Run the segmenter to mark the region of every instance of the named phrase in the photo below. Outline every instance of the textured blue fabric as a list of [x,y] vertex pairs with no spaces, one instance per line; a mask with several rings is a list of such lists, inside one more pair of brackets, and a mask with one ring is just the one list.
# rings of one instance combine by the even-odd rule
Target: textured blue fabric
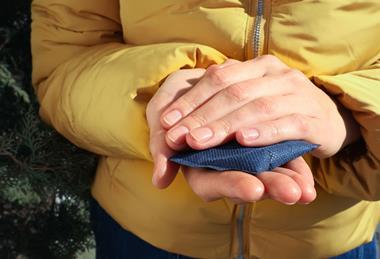
[[265,171],[271,170],[285,164],[290,161],[309,152],[318,147],[318,145],[313,144],[303,141],[287,141],[263,147],[245,147],[234,141],[232,141],[220,146],[203,150],[189,150],[177,154],[170,158],[171,161],[186,166],[198,168],[207,168],[220,171],[233,170],[246,172],[252,174],[256,174]]
[[376,235],[371,242],[362,245],[350,251],[338,256],[332,257],[329,259],[378,259],[379,255],[377,245],[377,240]]

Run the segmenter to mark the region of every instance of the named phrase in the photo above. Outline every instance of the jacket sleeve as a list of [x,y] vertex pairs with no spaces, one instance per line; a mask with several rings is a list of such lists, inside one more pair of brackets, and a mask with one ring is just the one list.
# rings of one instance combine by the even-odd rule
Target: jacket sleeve
[[148,149],[148,130],[145,117],[146,103],[156,90],[160,82],[169,74],[184,67],[206,67],[214,63],[221,63],[225,58],[222,54],[209,47],[190,43],[168,43],[134,46],[123,42],[119,11],[118,0],[34,0],[32,4],[32,38],[33,82],[40,105],[40,116],[60,133],[76,145],[101,155],[126,158],[151,159]]
[[360,145],[352,145],[335,156],[328,159],[320,160],[313,158],[311,160],[312,166],[316,168],[315,175],[315,180],[327,191],[339,195],[351,197],[362,200],[380,200],[380,60],[365,69],[344,74],[332,76],[319,76],[315,78],[315,83],[325,90],[343,104],[347,109],[351,111],[355,119],[361,128],[362,139],[364,144],[362,152],[360,152]]

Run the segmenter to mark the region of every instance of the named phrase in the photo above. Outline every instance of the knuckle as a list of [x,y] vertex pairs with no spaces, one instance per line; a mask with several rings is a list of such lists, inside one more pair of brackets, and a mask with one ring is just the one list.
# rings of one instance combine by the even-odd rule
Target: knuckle
[[218,64],[214,64],[210,66],[209,66],[206,71],[207,72],[209,73],[210,72],[220,69],[220,65]]
[[208,122],[207,118],[203,115],[199,113],[194,113],[190,115],[184,120],[184,124],[189,125],[193,127],[199,127],[204,125]]
[[284,78],[287,80],[294,81],[298,81],[302,79],[303,77],[303,76],[302,72],[296,69],[290,68],[292,69],[288,69],[285,73]]
[[258,58],[262,61],[266,63],[272,64],[273,65],[277,65],[281,64],[281,62],[276,56],[268,54],[264,55]]
[[225,135],[228,135],[231,131],[232,126],[230,122],[226,119],[221,119],[219,122],[220,127]]
[[240,102],[247,98],[247,93],[240,84],[235,84],[225,89],[225,94],[228,99],[231,99],[236,102]]
[[278,126],[279,125],[277,125],[274,123],[270,123],[269,125],[269,129],[270,137],[273,139],[277,139],[280,135],[280,130]]
[[216,66],[211,66],[207,71],[206,76],[209,81],[214,85],[221,88],[225,88],[223,87],[228,84],[227,73],[226,75],[225,70]]
[[287,70],[288,68],[288,66],[282,62],[279,58],[273,55],[268,54],[260,57],[259,58],[260,61],[264,63],[264,65],[268,67],[269,68],[274,69],[280,71]]
[[234,118],[236,118],[233,120],[241,122],[247,121],[247,117],[248,119],[250,116],[250,109],[247,107],[243,107],[239,109],[233,113]]
[[310,126],[308,122],[308,121],[304,115],[296,114],[295,113],[292,117],[292,122],[294,126],[295,124],[296,129],[302,136],[306,136],[309,134],[310,130]]
[[178,105],[179,110],[181,110],[185,113],[187,112],[185,111],[190,111],[194,110],[197,106],[196,102],[191,98],[186,95],[185,95],[179,100]]
[[270,98],[266,97],[262,97],[260,98],[255,100],[254,103],[254,109],[263,115],[268,117],[273,114],[274,114],[275,110],[275,105],[273,101]]

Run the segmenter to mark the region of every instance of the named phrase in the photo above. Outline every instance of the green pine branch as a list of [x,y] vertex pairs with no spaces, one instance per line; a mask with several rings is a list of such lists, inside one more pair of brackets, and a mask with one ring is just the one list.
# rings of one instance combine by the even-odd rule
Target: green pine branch
[[85,250],[93,246],[93,242],[88,213],[88,202],[90,194],[90,186],[96,167],[96,156],[80,149],[71,144],[55,131],[43,123],[38,116],[38,106],[30,81],[31,63],[29,42],[30,12],[30,1],[20,0],[15,0],[2,5],[0,12],[0,241],[0,258],[74,258],[78,252]]

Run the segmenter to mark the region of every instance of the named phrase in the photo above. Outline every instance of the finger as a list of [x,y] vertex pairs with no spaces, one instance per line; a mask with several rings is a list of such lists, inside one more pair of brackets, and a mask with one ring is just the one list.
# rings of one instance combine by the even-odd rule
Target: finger
[[150,151],[152,155],[154,163],[153,173],[152,180],[153,185],[159,188],[165,188],[170,185],[175,178],[178,171],[179,167],[178,165],[170,161],[169,158],[174,155],[174,151],[169,148],[166,144],[164,137],[165,131],[161,130],[162,131],[156,131],[151,133],[150,142]]
[[[293,114],[300,110],[300,106],[304,105],[303,101],[299,98],[293,95],[286,95],[284,96],[276,96],[262,97],[255,100],[230,113],[225,116],[202,127],[196,128],[190,131],[186,136],[186,140],[188,145],[195,149],[204,149],[218,145],[235,136],[236,132],[243,132],[235,137],[239,140],[245,133],[244,138],[252,141],[256,138],[260,138],[261,131],[259,126],[264,125],[263,134],[265,134],[265,140],[270,140],[274,143],[280,142],[275,139],[270,139],[270,133],[277,134],[273,130],[277,128],[270,128],[273,132],[268,132],[268,125],[278,125],[273,122],[281,119],[281,118],[290,114]],[[248,127],[252,130],[248,132],[240,130]],[[307,108],[302,111],[307,113]],[[171,132],[167,132],[168,138]]]
[[[298,200],[294,202],[303,204],[307,204],[313,201],[316,197],[316,192],[314,187],[304,175],[299,173],[299,171],[294,171],[287,168],[281,167],[276,168],[272,171],[279,173],[283,175],[287,175],[288,176],[297,183],[299,188],[300,188],[301,194]],[[310,172],[310,169],[306,170]]]
[[[185,136],[189,131],[189,127],[183,126],[178,126],[174,128],[176,129],[171,129],[171,132],[169,136],[168,135],[166,136],[167,142],[169,146],[170,147],[175,150],[180,150],[184,149],[187,145],[186,146]],[[232,65],[237,64],[242,62],[232,59],[228,59],[223,63],[219,65],[216,65],[220,68],[225,68]],[[174,98],[171,94],[171,89],[166,90],[161,96],[163,100],[167,99],[171,99],[170,101],[171,103]],[[186,90],[188,89],[187,87]]]
[[146,110],[146,115],[148,124],[150,131],[150,151],[154,161],[154,165],[152,181],[155,186],[159,188],[166,188],[174,179],[178,170],[178,165],[169,161],[169,159],[174,153],[167,145],[165,141],[165,132],[162,128],[158,119],[163,110],[175,99],[182,95],[184,91],[185,91],[198,81],[200,77],[204,74],[205,69],[186,69],[178,71],[170,75],[161,86],[148,104]]
[[316,138],[321,134],[326,134],[321,132],[320,131],[320,120],[303,114],[297,114],[295,113],[278,119],[265,121],[255,125],[253,127],[243,128],[239,129],[236,134],[236,138],[239,143],[245,146],[264,146],[273,144],[288,140],[303,140],[317,144],[318,139]]
[[268,196],[270,198],[285,204],[293,204],[299,201],[302,195],[302,191],[298,184],[295,180],[288,176],[288,175],[273,171],[268,171],[260,173],[256,176],[262,182],[265,187],[265,192]]
[[[158,98],[168,104],[172,103],[176,99],[183,95],[190,88],[197,84],[201,78],[205,73],[205,69],[201,69],[189,69],[181,70],[181,75],[179,78],[177,73],[170,75],[166,80],[164,84],[165,86],[160,88],[157,92]],[[230,66],[242,62],[232,59],[228,59],[222,64],[210,66],[217,69],[226,68]],[[173,120],[179,115],[177,113],[173,113],[166,119]],[[165,127],[165,122],[161,124]],[[173,93],[178,93],[174,96]],[[184,83],[188,85],[183,86]],[[186,81],[186,76],[188,78]],[[194,75],[196,76],[194,79]],[[166,86],[169,85],[169,87]],[[162,121],[162,115],[161,118]]]
[[168,76],[164,82],[157,91],[152,99],[156,105],[155,107],[157,113],[157,110],[163,111],[168,105],[181,96],[197,83],[205,73],[206,70],[201,68],[195,68],[191,69],[186,69],[180,70]]
[[166,109],[161,118],[161,122],[163,127],[168,129],[180,120],[192,112],[218,92],[232,84],[243,81],[264,76],[264,75],[280,73],[285,69],[289,68],[273,56],[269,58],[267,56],[235,64],[225,67],[216,65],[210,66],[203,77],[195,86]]
[[236,200],[239,200],[243,202],[253,202],[261,199],[264,193],[264,185],[255,177],[246,173],[235,171],[218,172],[210,170],[194,168],[187,168],[184,169],[184,176],[194,192],[205,201],[209,202],[215,200],[225,197]]
[[151,131],[160,130],[162,127],[158,119],[162,113],[164,109],[168,107],[174,100],[178,98],[182,95],[199,80],[201,76],[205,73],[205,69],[195,68],[197,69],[187,69],[181,70],[171,74],[165,81],[157,91],[148,104],[146,110],[146,114],[148,125]]
[[[276,103],[274,95],[283,95],[287,94],[292,90],[292,86],[288,87],[286,84],[282,84],[280,79],[275,77],[261,77],[237,83],[226,88],[215,95],[211,99],[189,115],[168,131],[167,138],[167,142],[170,147],[176,150],[182,149],[187,145],[183,141],[185,138],[184,134],[186,134],[193,129],[203,126],[224,116],[236,110],[238,111],[231,114],[226,121],[232,119],[231,123],[239,127],[248,121],[252,121],[252,118],[260,118],[266,116],[268,112],[274,113],[272,106],[276,107],[281,105]],[[292,101],[289,97],[280,104],[283,104],[280,110],[284,113],[289,107],[287,101]],[[258,100],[252,105],[247,105],[242,111],[237,109],[256,99]],[[221,143],[224,139],[220,139],[216,142]],[[302,101],[302,106],[305,104]],[[271,96],[269,98],[263,98]]]
[[306,162],[303,157],[299,157],[295,159],[288,162],[286,165],[282,166],[296,172],[306,179],[313,187],[315,185],[314,180],[313,174],[309,166]]

